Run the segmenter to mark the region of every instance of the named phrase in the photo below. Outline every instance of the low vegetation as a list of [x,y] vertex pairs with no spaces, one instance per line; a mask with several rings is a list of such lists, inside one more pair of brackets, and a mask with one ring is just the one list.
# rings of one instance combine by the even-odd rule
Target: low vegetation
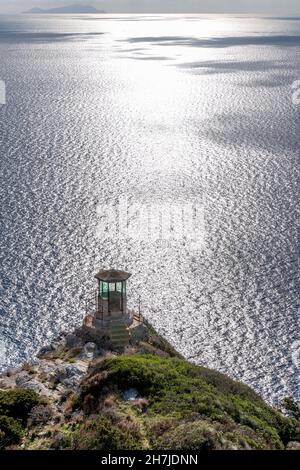
[[[289,398],[284,400],[283,412],[268,405],[251,388],[216,371],[191,364],[178,355],[170,345],[159,337],[151,327],[147,326],[137,330],[131,337],[131,343],[124,352],[110,350],[105,337],[97,337],[94,331],[84,328],[66,336],[40,354],[40,365],[24,364],[19,376],[33,387],[45,391],[46,395],[40,396],[31,389],[12,388],[0,391],[0,447],[8,449],[65,449],[134,450],[139,449],[174,450],[265,449],[300,449],[299,406]],[[11,388],[11,375],[3,381]],[[97,351],[90,360],[90,351]]]
[[27,419],[28,415],[33,407],[39,404],[41,400],[39,396],[35,391],[26,389],[18,389],[0,391],[0,415],[10,416],[23,422]]
[[8,390],[0,391],[0,448],[6,447],[9,445],[16,444],[20,442],[23,436],[24,430],[26,426],[28,417],[32,409],[42,401],[37,393],[31,390],[21,389],[15,389],[13,390]]
[[106,416],[96,415],[96,416],[89,418],[84,424],[79,431],[74,434],[73,447],[78,450],[88,449],[93,450],[112,450],[110,449],[120,450],[124,449],[131,450],[137,450],[140,448],[139,443],[140,437],[137,429],[131,428],[130,426],[124,427],[120,426],[120,421],[114,424],[112,419],[111,419]]
[[[127,355],[106,359],[93,366],[82,386],[80,394],[73,403],[74,408],[82,409],[86,416],[106,415],[106,426],[114,425],[124,410],[123,390],[135,388],[143,401],[147,400],[146,410],[138,406],[139,399],[126,403],[127,419],[134,422],[139,433],[135,432],[134,438],[144,442],[145,448],[165,449],[284,449],[288,442],[300,440],[299,422],[295,419],[287,417],[266,404],[252,389],[217,372],[193,365],[179,358],[165,358],[149,355]],[[84,428],[85,448],[93,448],[97,426],[92,424],[95,418],[89,418],[89,426]],[[105,404],[106,396],[113,393],[115,398],[108,408]],[[126,434],[128,440],[119,441],[128,448],[132,448],[130,434]],[[93,437],[89,441],[89,433]],[[119,448],[116,443],[115,449]]]

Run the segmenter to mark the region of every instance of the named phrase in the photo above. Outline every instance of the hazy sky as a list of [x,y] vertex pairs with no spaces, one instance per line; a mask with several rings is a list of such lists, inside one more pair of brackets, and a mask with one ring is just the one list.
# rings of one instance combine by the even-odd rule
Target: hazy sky
[[0,13],[10,13],[19,12],[34,7],[54,7],[73,4],[88,4],[104,10],[108,12],[172,12],[176,13],[181,12],[222,12],[251,13],[255,12],[260,13],[290,15],[300,14],[300,0],[89,0],[0,0]]

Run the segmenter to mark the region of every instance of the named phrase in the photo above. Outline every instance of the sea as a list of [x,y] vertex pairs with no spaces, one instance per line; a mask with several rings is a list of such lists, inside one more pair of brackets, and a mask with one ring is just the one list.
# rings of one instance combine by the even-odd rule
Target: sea
[[132,274],[128,282],[128,305],[137,310],[186,358],[197,364],[216,369],[248,384],[271,403],[277,404],[287,395],[300,402],[299,249],[300,131],[300,18],[211,15],[107,15],[34,15],[0,16],[0,214],[0,368],[4,370],[33,359],[39,348],[48,343],[62,331],[69,331],[82,323],[88,301],[96,289],[95,273],[100,269],[113,268],[126,270]]

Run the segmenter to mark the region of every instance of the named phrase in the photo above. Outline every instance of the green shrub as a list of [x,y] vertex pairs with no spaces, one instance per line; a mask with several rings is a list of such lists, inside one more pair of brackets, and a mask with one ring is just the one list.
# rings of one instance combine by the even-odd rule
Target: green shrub
[[222,449],[220,437],[220,433],[211,425],[207,423],[194,421],[195,422],[185,423],[180,425],[167,431],[155,441],[153,443],[154,450],[197,450],[201,451]]
[[287,413],[291,416],[298,420],[300,420],[300,408],[296,402],[291,398],[289,397],[285,397],[282,402],[282,406]]
[[215,370],[209,369],[204,367],[196,366],[198,368],[199,372],[208,384],[210,384],[217,388],[219,391],[225,394],[231,394],[239,396],[264,405],[264,402],[260,396],[246,384],[233,380],[226,375]]
[[27,418],[29,413],[33,407],[40,403],[40,397],[35,391],[26,389],[17,389],[0,391],[0,415],[4,415],[23,420],[24,422]]
[[[218,423],[233,423],[233,435],[227,430],[222,429],[222,436],[224,448],[228,447],[247,448],[247,444],[255,448],[282,449],[287,442],[299,440],[299,423],[292,419],[284,416],[279,412],[265,403],[254,391],[244,384],[235,381],[223,374],[201,367],[196,366],[178,358],[166,358],[145,354],[140,354],[108,358],[91,367],[88,376],[82,386],[80,396],[77,400],[77,405],[83,407],[86,413],[89,414],[96,411],[104,391],[113,390],[123,391],[127,388],[136,388],[141,396],[147,399],[149,403],[146,413],[146,419],[169,417],[183,422],[197,420],[216,427]],[[239,428],[243,430],[245,437],[243,441],[238,441]],[[84,406],[86,396],[89,400],[89,407]],[[195,446],[203,446],[197,437]],[[208,442],[204,446],[211,446]]]
[[[207,390],[211,387],[202,379],[200,373],[195,379],[190,375],[186,381],[188,371],[187,362],[179,359],[162,358],[158,356],[146,355],[141,354],[133,356],[122,356],[110,358],[97,364],[91,371],[90,377],[107,370],[105,377],[105,382],[116,385],[120,388],[132,387],[137,388],[139,392],[153,398],[164,393],[173,387],[180,390],[180,394],[195,387],[199,389]],[[87,392],[92,381],[86,381],[87,387],[83,389]],[[95,387],[94,391],[100,388]]]
[[53,415],[53,411],[51,407],[49,406],[41,405],[33,406],[28,416],[27,424],[29,427],[46,424],[52,417]]
[[120,429],[120,428],[112,423],[109,418],[102,416],[98,416],[88,420],[79,431],[76,432],[74,438],[74,448],[80,450],[136,450],[141,448],[136,439],[129,431]]
[[6,446],[19,443],[22,437],[23,432],[22,427],[15,419],[7,416],[0,416],[0,448],[6,447]]

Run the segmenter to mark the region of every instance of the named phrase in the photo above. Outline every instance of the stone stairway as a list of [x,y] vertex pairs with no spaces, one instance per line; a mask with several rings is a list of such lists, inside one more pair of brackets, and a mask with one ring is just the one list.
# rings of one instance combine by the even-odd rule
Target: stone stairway
[[117,319],[119,320],[114,320],[110,322],[109,331],[112,344],[115,349],[122,349],[128,344],[130,335],[127,327],[122,319]]

